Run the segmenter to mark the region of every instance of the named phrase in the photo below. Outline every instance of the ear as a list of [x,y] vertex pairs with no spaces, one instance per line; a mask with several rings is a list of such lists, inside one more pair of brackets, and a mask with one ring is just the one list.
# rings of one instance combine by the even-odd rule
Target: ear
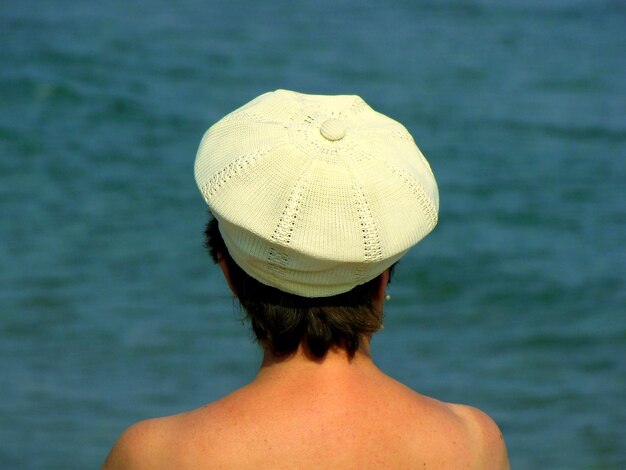
[[228,266],[223,255],[220,253],[217,254],[218,263],[221,269],[230,289],[234,296],[235,297],[237,297],[237,293],[232,283],[232,281],[229,272]]
[[389,282],[390,278],[390,272],[388,268],[387,270],[382,273],[379,278],[380,280],[379,285],[374,297],[374,302],[383,304],[386,296],[387,286]]

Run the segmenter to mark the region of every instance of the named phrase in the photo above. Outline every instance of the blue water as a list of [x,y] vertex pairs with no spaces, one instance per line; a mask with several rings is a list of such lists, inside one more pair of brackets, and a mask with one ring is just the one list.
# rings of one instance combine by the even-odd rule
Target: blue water
[[407,126],[429,160],[438,179],[441,196],[440,226],[401,262],[386,311],[385,329],[374,338],[374,355],[382,369],[424,394],[480,407],[496,419],[504,433],[514,469],[626,469],[626,71],[626,6],[619,0],[449,0],[372,2],[360,0],[276,1],[31,1],[1,3],[0,9],[0,468],[97,468],[122,429],[140,419],[191,409],[221,396],[254,377],[260,355],[201,243],[206,209],[193,181],[192,164],[201,135],[216,119],[261,93],[281,87],[311,93],[354,93]]

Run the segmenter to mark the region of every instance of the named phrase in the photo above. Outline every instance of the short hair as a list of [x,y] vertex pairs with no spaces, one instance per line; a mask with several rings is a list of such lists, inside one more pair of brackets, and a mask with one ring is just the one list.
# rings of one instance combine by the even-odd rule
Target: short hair
[[285,292],[264,284],[253,278],[237,265],[229,253],[219,230],[218,222],[212,215],[205,229],[205,245],[215,263],[224,260],[228,269],[230,280],[240,303],[246,313],[245,318],[250,321],[256,340],[279,358],[295,353],[302,342],[306,345],[311,354],[317,359],[323,358],[332,346],[344,348],[350,357],[354,356],[364,335],[370,335],[382,328],[382,312],[377,311],[372,302],[378,289],[381,275],[344,293],[328,297],[308,298]]

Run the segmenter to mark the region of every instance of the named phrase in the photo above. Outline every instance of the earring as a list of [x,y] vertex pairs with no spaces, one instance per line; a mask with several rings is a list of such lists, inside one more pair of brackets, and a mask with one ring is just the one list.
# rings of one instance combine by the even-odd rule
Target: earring
[[390,301],[391,299],[391,295],[387,294],[385,296],[385,301]]

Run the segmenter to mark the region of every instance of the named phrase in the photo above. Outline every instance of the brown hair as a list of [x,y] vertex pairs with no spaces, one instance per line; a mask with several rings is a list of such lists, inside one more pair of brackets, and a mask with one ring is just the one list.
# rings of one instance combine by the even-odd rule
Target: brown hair
[[226,263],[232,285],[251,325],[258,342],[271,350],[273,354],[279,357],[294,353],[302,341],[314,357],[319,359],[323,358],[329,349],[334,346],[345,348],[351,358],[360,346],[361,336],[370,335],[382,327],[382,314],[373,307],[373,299],[379,287],[380,276],[354,288],[348,292],[329,297],[309,298],[287,293],[262,283],[251,277],[238,266],[229,254],[219,230],[217,219],[211,217],[205,229],[205,246],[216,263],[223,259]]

